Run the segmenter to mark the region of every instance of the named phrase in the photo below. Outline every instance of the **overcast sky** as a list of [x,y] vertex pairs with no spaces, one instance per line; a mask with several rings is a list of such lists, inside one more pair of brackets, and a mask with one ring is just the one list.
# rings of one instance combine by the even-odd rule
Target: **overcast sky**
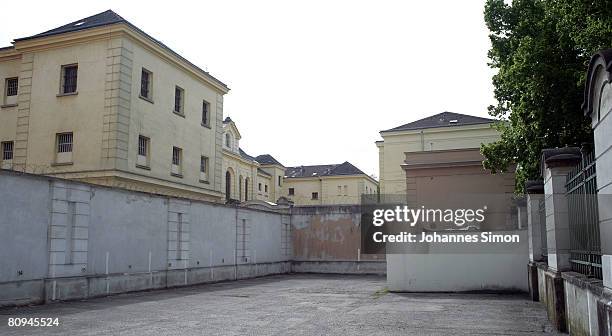
[[235,121],[242,135],[241,147],[251,155],[270,153],[286,166],[351,162],[369,174],[378,174],[378,152],[374,142],[380,139],[379,131],[393,127],[444,111],[487,116],[487,106],[494,102],[491,81],[492,71],[487,65],[488,36],[482,13],[484,0],[452,1],[337,1],[267,1],[199,1],[195,2],[167,1],[79,1],[10,1],[3,4],[3,14],[0,23],[0,46],[8,46],[14,38],[32,35],[110,9],[164,43],[229,86],[232,91],[225,97],[224,114]]

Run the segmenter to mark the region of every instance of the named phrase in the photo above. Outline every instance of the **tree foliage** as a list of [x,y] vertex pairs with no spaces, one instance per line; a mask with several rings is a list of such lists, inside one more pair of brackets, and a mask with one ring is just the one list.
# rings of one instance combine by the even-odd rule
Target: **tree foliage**
[[584,142],[591,142],[591,129],[581,110],[586,72],[590,56],[601,49],[612,48],[612,0],[514,0],[510,3],[503,0],[487,0],[484,12],[485,21],[490,31],[491,48],[488,54],[490,61],[489,66],[499,71],[493,76],[494,94],[498,104],[489,107],[489,114],[504,121],[496,126],[502,135],[499,141],[482,146],[481,150],[485,158],[484,165],[494,173],[507,170],[517,164],[517,191],[522,191],[525,180],[539,178],[539,162],[542,149],[578,145]]

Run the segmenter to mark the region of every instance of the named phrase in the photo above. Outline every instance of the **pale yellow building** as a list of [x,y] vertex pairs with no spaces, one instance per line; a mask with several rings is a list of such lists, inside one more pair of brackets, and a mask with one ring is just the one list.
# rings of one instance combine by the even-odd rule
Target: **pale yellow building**
[[245,151],[240,148],[241,135],[234,121],[227,116],[223,122],[223,162],[222,169],[224,173],[223,188],[225,192],[226,201],[237,201],[244,202],[253,200],[257,200],[275,203],[282,195],[282,191],[283,179],[285,168],[282,164],[269,154],[265,154],[255,157],[248,155]]
[[360,204],[362,194],[370,194],[375,195],[378,191],[378,182],[350,163],[346,162],[339,164],[300,166],[287,168],[285,172],[284,183],[285,196],[297,206],[306,205]]
[[406,194],[407,190],[406,172],[403,167],[408,153],[431,152],[446,152],[454,150],[473,149],[478,149],[482,143],[492,143],[500,138],[498,131],[491,126],[495,121],[491,119],[450,112],[444,112],[380,132],[383,140],[376,142],[379,151],[380,193],[389,195],[400,194]]
[[34,36],[16,39],[12,46],[0,49],[0,84],[3,93],[0,111],[0,140],[2,144],[2,167],[86,181],[106,185],[161,194],[215,201],[223,201],[222,140],[223,97],[230,90],[226,85],[110,10]]

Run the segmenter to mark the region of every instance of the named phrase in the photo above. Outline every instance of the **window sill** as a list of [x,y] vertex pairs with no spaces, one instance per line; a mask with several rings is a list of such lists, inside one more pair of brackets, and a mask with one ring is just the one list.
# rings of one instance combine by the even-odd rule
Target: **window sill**
[[56,95],[56,97],[73,96],[78,95],[78,92],[71,92],[69,93],[61,93]]
[[139,94],[139,98],[148,102],[152,104],[154,104],[154,101],[151,99],[147,97],[140,95]]
[[152,169],[148,166],[147,166],[136,164],[136,167],[141,169],[150,170]]
[[182,174],[172,173],[171,172],[171,176],[177,177],[179,178],[183,178],[183,175]]
[[55,162],[51,163],[51,166],[66,166],[73,165],[73,162]]
[[201,126],[206,128],[211,129],[211,126],[208,124],[201,123]]
[[15,107],[19,105],[17,104],[3,104],[5,105],[0,105],[0,108],[6,108]]
[[180,112],[174,111],[173,112],[173,113],[181,117],[185,118],[185,114]]
[[199,180],[200,183],[206,184],[210,184],[211,183],[207,180]]

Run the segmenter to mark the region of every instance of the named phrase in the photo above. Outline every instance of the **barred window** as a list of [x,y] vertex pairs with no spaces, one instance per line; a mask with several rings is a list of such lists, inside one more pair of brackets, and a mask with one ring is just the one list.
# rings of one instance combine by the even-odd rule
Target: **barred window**
[[183,112],[184,98],[184,90],[176,85],[175,90],[175,98],[174,111],[178,113],[182,113]]
[[12,160],[13,158],[13,143],[12,141],[8,141],[6,142],[2,142],[2,160]]
[[209,114],[210,105],[207,101],[203,101],[202,112],[202,125],[209,126],[210,121]]
[[149,138],[139,135],[138,144],[138,155],[143,156],[147,156],[148,152],[148,148]]
[[151,99],[151,81],[152,73],[149,71],[143,68],[141,74],[141,91],[140,95],[143,97]]
[[72,152],[73,146],[73,133],[59,133],[61,134],[57,134],[57,152],[60,153]]
[[312,192],[312,200],[317,200],[319,196],[318,197],[318,192]]
[[6,81],[6,96],[16,96],[18,92],[18,78],[7,78]]
[[78,65],[67,65],[62,67],[62,93],[73,93],[77,91],[77,77]]
[[181,149],[177,147],[173,147],[172,158],[172,164],[175,165],[179,166],[181,163]]

